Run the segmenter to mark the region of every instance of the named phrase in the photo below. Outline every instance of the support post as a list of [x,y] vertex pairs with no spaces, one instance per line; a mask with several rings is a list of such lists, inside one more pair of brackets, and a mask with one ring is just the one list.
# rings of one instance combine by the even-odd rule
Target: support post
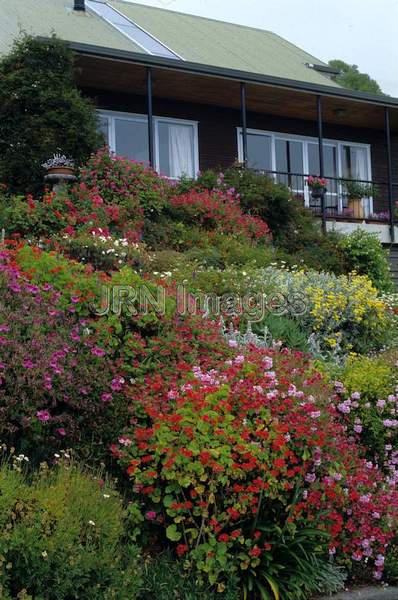
[[[322,96],[318,94],[317,99],[317,112],[318,134],[319,156],[319,174],[320,178],[324,178],[324,159],[323,136],[323,129],[322,106]],[[326,230],[326,206],[325,191],[323,191],[321,197],[322,228],[322,230],[325,234]]]
[[388,182],[388,194],[389,214],[390,234],[390,238],[392,245],[395,241],[394,220],[394,210],[393,187],[392,157],[391,146],[391,140],[390,117],[390,112],[389,107],[385,107],[385,132],[386,136],[387,156]]
[[147,67],[147,106],[148,128],[148,139],[149,161],[151,167],[154,168],[155,167],[154,146],[154,139],[153,106],[152,81],[152,71],[151,67]]
[[248,150],[247,127],[247,119],[246,96],[246,85],[243,81],[241,84],[241,109],[242,131],[243,153],[243,162],[245,167],[247,166],[248,158]]

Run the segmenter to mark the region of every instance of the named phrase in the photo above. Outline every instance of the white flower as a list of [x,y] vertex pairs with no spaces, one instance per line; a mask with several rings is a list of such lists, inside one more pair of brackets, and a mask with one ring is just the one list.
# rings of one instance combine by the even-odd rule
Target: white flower
[[91,520],[89,520],[88,523],[89,525],[94,526],[95,526],[95,522]]

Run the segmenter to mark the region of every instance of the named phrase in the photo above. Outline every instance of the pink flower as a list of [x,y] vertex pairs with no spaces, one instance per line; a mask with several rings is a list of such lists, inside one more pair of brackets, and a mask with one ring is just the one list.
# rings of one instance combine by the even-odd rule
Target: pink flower
[[50,420],[51,418],[50,413],[46,410],[41,410],[36,413],[37,418],[42,422],[46,422]]
[[114,378],[111,383],[111,389],[114,391],[121,391],[122,389],[122,387],[125,381],[123,377],[117,376],[119,377]]
[[112,401],[113,397],[111,393],[106,393],[106,392],[102,394],[101,397],[102,402],[104,402],[104,403]]
[[57,431],[56,432],[62,437],[66,436],[66,430],[63,428],[59,428],[55,430]]
[[153,511],[148,511],[145,516],[148,520],[152,520],[156,519],[157,513]]
[[102,348],[96,347],[95,347],[91,349],[91,353],[96,356],[98,357],[102,357],[105,356],[106,353],[105,352]]

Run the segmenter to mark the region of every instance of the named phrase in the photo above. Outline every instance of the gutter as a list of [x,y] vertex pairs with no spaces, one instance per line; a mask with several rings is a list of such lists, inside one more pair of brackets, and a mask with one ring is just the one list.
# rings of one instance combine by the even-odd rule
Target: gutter
[[[342,98],[368,104],[394,108],[398,108],[398,98],[356,91],[319,84],[308,83],[284,78],[252,73],[238,70],[185,61],[182,61],[135,52],[120,50],[82,43],[69,42],[69,47],[75,52],[81,55],[112,60],[151,67],[156,67],[189,73],[196,74],[254,84],[277,87],[302,92],[307,92],[312,94],[338,98]],[[49,38],[39,38],[47,41]]]

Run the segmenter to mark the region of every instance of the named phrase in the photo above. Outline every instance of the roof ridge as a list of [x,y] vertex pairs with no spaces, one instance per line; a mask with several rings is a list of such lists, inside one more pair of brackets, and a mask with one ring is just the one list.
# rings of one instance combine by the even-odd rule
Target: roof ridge
[[271,30],[233,22],[195,14],[169,9],[171,8],[163,8],[156,6],[149,5],[134,1],[126,0],[110,0],[110,2],[125,4],[132,6],[137,6],[156,11],[160,11],[185,16],[191,17],[202,20],[229,25],[242,29],[255,31],[268,34],[278,38],[287,45],[291,46],[311,57],[319,62],[319,64],[327,65],[326,61],[323,61],[281,35]]

